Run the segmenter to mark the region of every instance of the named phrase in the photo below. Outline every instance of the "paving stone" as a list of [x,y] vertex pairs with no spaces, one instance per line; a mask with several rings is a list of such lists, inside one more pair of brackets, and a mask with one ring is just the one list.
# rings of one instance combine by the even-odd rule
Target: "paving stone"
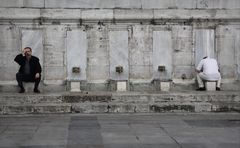
[[235,119],[237,120],[198,120],[200,121],[196,120],[186,120],[184,121],[190,125],[190,126],[203,127],[240,127],[240,119]]
[[0,148],[80,148],[160,148],[215,148],[238,148],[240,144],[239,138],[240,120],[239,113],[212,113],[210,114],[106,114],[92,115],[74,114],[54,115],[31,115],[19,116],[13,115],[9,116],[0,116]]

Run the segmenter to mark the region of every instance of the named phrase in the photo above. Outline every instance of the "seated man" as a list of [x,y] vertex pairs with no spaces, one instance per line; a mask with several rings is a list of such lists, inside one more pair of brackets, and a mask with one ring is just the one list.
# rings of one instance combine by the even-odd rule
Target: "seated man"
[[20,68],[17,74],[16,75],[16,79],[20,88],[19,94],[20,93],[24,93],[25,91],[24,87],[22,82],[35,82],[34,89],[33,91],[36,93],[40,93],[38,86],[40,82],[41,78],[41,70],[42,72],[41,66],[37,57],[33,56],[32,55],[32,50],[30,47],[26,47],[23,49],[23,53],[16,56],[14,60],[16,62],[20,65]]
[[216,60],[208,57],[204,57],[200,62],[196,68],[197,73],[198,71],[197,78],[199,88],[196,90],[201,91],[205,90],[204,83],[203,85],[203,80],[206,81],[217,81],[216,91],[220,91],[221,76],[219,72],[219,68]]

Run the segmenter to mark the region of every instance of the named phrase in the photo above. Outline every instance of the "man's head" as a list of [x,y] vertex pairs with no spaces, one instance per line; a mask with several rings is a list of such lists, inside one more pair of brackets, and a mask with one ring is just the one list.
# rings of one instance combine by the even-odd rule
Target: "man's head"
[[32,49],[29,47],[25,47],[23,50],[25,56],[27,57],[31,57],[32,53]]

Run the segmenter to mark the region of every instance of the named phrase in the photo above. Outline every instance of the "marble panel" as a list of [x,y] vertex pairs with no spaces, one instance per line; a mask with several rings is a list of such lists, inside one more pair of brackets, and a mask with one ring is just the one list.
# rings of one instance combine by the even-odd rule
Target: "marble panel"
[[43,31],[41,30],[31,30],[23,29],[22,31],[21,29],[22,37],[22,49],[26,47],[31,47],[32,49],[32,55],[33,55],[39,58],[40,62],[40,63],[43,67]]
[[215,47],[215,41],[214,30],[212,29],[196,29],[195,32],[195,65],[197,66],[201,59],[203,59],[203,57],[207,56],[212,58],[216,58]]
[[[128,51],[128,31],[110,31],[109,33],[110,59],[110,79],[117,80],[128,80],[129,74]],[[123,67],[123,71],[122,73],[118,73],[116,72],[116,68],[117,66],[121,66]]]
[[[171,79],[172,75],[172,42],[171,31],[154,31],[153,34],[153,63],[154,77],[155,79],[159,79],[159,73],[165,73],[163,77],[165,78],[163,79]],[[163,72],[158,71],[158,66],[165,66],[165,71]]]
[[[87,39],[86,32],[85,32],[81,30],[73,30],[67,32],[67,63],[68,79],[73,80],[71,79],[78,80],[86,80],[86,76],[87,60]],[[73,73],[72,70],[73,67],[79,67],[80,69],[80,73]]]

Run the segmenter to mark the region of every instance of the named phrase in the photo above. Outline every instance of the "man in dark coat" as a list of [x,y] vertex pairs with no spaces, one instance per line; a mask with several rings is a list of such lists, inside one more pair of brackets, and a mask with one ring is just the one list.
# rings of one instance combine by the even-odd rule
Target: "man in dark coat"
[[20,65],[20,67],[18,72],[16,75],[16,79],[20,88],[19,94],[20,93],[24,93],[25,91],[24,87],[22,82],[35,82],[34,89],[33,91],[36,93],[40,93],[38,86],[40,82],[41,78],[41,73],[42,69],[40,64],[39,62],[39,58],[32,56],[32,50],[30,47],[26,47],[23,49],[23,53],[16,56],[14,60],[14,61]]

